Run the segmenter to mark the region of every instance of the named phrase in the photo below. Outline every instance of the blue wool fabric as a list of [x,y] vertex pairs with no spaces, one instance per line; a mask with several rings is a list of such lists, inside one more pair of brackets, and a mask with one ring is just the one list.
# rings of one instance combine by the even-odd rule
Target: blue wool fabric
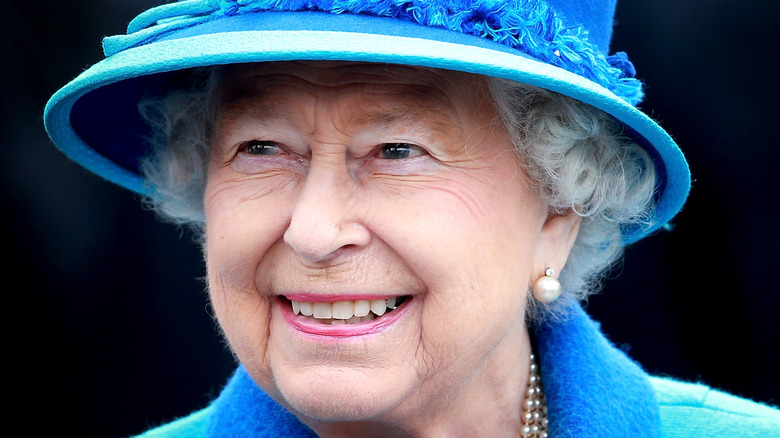
[[106,38],[103,43],[106,56],[157,40],[163,40],[172,32],[228,17],[263,12],[319,12],[391,18],[428,27],[452,31],[500,43],[549,64],[557,66],[601,84],[634,105],[640,102],[643,96],[641,82],[633,77],[635,71],[623,52],[608,58],[615,4],[615,0],[596,2],[574,2],[569,0],[414,0],[186,0],[154,8],[139,15],[128,26],[128,34]]
[[[720,392],[706,386],[649,376],[623,352],[612,345],[578,304],[573,304],[567,318],[548,323],[535,331],[543,385],[546,393],[551,438],[679,438],[727,438],[780,437],[780,410]],[[240,365],[219,396],[206,409],[144,433],[141,438],[208,437],[308,438],[317,436],[287,410],[269,397],[253,381]]]
[[579,306],[572,306],[567,321],[547,324],[539,328],[536,334],[542,379],[548,404],[548,416],[550,420],[550,436],[558,438],[602,437],[661,437],[660,421],[653,388],[641,368],[621,351],[613,347]]

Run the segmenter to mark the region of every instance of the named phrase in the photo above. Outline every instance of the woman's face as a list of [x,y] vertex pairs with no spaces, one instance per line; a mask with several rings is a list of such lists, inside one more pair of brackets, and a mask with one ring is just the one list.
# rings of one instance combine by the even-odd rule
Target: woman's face
[[[502,398],[494,393],[526,375],[520,368],[529,347],[524,321],[524,301],[529,282],[542,274],[548,254],[548,210],[528,184],[480,77],[438,70],[379,65],[334,63],[272,63],[230,68],[224,71],[206,197],[206,251],[210,294],[219,323],[234,352],[263,389],[306,421],[342,421],[380,419],[387,424],[429,415],[468,396],[473,404]],[[397,308],[389,311],[385,300],[395,300]]]

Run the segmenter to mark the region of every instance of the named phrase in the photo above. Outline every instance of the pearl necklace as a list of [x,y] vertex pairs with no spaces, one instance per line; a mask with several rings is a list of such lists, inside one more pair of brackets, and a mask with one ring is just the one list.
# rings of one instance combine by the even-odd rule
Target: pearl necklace
[[538,366],[535,359],[535,354],[530,354],[530,363],[529,378],[527,386],[526,397],[523,404],[521,437],[528,438],[548,438],[548,423],[546,402]]

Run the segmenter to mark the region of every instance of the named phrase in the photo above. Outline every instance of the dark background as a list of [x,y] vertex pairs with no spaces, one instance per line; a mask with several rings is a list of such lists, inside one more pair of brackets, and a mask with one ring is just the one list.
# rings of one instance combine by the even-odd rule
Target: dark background
[[[0,111],[4,250],[6,361],[11,364],[5,398],[15,403],[9,422],[44,431],[50,428],[80,437],[122,437],[205,405],[235,367],[211,320],[201,276],[204,272],[199,252],[189,233],[158,221],[133,194],[86,172],[71,162],[50,143],[42,127],[42,111],[48,96],[101,57],[101,36],[122,33],[128,20],[159,1],[102,0],[13,2],[4,0],[0,21],[3,86]],[[625,263],[612,273],[604,291],[590,300],[588,308],[610,337],[652,372],[698,381],[764,402],[780,403],[780,317],[778,196],[778,66],[777,29],[780,18],[780,2],[717,0],[621,0],[612,50],[628,52],[647,88],[643,108],[676,138],[689,159],[695,181],[689,203],[675,221],[675,231],[655,235],[628,248]]]

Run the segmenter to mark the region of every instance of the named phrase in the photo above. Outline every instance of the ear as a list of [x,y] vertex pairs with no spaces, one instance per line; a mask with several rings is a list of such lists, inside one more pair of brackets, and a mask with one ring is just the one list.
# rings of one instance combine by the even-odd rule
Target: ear
[[582,218],[571,209],[562,214],[550,212],[542,227],[534,259],[531,283],[543,275],[547,267],[553,268],[557,276],[565,265],[572,247],[577,237]]

